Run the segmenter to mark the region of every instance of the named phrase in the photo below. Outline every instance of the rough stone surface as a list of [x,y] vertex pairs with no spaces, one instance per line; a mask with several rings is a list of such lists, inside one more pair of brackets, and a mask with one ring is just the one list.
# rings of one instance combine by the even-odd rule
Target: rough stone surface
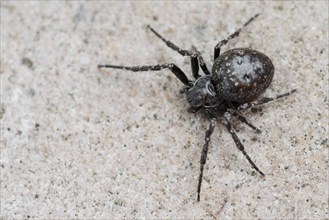
[[[1,128],[1,219],[37,218],[42,219],[86,218],[127,219],[201,218],[244,219],[328,219],[328,5],[328,1],[283,1],[249,2],[245,1],[221,2],[146,2],[16,1],[1,1],[1,104],[0,108]],[[267,177],[262,180],[237,148],[219,120],[213,136],[204,175],[201,202],[196,202],[196,194],[200,155],[208,122],[200,116],[187,113],[187,100],[179,92],[183,85],[168,71],[135,73],[111,69],[99,71],[96,65],[101,63],[135,65],[174,62],[191,77],[190,61],[168,48],[146,28],[147,23],[181,47],[188,49],[194,44],[203,54],[209,68],[212,63],[213,47],[259,11],[261,15],[224,48],[249,47],[265,53],[272,59],[276,69],[273,81],[263,96],[273,96],[297,88],[298,93],[244,114],[264,132],[257,134],[236,120],[234,125],[249,154]]]

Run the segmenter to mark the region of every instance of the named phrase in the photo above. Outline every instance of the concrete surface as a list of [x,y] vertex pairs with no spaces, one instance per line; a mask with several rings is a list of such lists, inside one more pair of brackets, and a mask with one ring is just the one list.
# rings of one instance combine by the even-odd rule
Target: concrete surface
[[[292,2],[267,1],[261,2],[149,2],[17,1],[13,2],[1,1],[1,164],[1,219],[35,218],[40,219],[111,219],[134,218],[157,219],[171,218],[188,219],[196,218],[241,219],[328,219],[328,1]],[[201,202],[195,201],[201,149],[208,122],[200,116],[187,113],[188,104],[180,91],[183,85],[168,71],[135,73],[116,70],[97,70],[97,63],[136,65],[174,62],[191,76],[189,60],[169,49],[146,28],[147,23],[181,47],[189,49],[193,44],[201,51],[210,68],[214,45],[238,28],[249,18],[260,11],[261,15],[224,48],[249,47],[263,52],[273,59],[276,70],[273,82],[263,96],[273,96],[297,88],[299,92],[287,98],[244,113],[252,122],[264,131],[260,136],[236,120],[234,125],[249,154],[266,174],[266,179],[260,178],[237,148],[219,120],[213,136],[204,175]]]

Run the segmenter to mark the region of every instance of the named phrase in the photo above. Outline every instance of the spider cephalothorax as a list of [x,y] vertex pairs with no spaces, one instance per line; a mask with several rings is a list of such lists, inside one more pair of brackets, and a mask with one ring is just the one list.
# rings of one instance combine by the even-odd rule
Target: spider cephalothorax
[[[296,89],[273,98],[267,98],[257,99],[271,83],[274,72],[274,67],[270,59],[263,53],[247,48],[238,48],[229,50],[220,55],[220,49],[224,45],[231,39],[239,35],[241,28],[217,44],[214,49],[214,64],[210,73],[199,51],[193,47],[192,50],[184,50],[164,38],[152,28],[149,26],[147,27],[169,47],[180,54],[191,58],[192,74],[195,80],[191,82],[182,70],[173,63],[160,64],[149,66],[136,66],[130,67],[126,66],[106,65],[98,65],[99,68],[112,68],[128,70],[136,72],[141,71],[157,71],[167,68],[186,86],[186,97],[191,106],[192,112],[203,110],[210,122],[209,127],[206,133],[200,161],[200,171],[197,192],[197,200],[200,201],[200,195],[204,166],[206,162],[207,155],[210,138],[214,130],[217,117],[222,117],[225,126],[232,137],[237,147],[244,155],[251,165],[261,176],[265,176],[254,163],[246,152],[233,127],[230,122],[231,116],[235,117],[259,133],[262,131],[250,123],[243,115],[240,111],[269,102],[275,99],[287,96],[296,91]],[[259,15],[257,13],[243,25],[245,27]],[[199,76],[199,66],[204,71],[204,76]]]
[[212,81],[212,77],[207,75],[205,76],[200,77],[194,82],[193,86],[186,91],[186,96],[188,101],[193,109],[198,109],[205,106],[212,106],[217,104],[219,100],[214,86]]

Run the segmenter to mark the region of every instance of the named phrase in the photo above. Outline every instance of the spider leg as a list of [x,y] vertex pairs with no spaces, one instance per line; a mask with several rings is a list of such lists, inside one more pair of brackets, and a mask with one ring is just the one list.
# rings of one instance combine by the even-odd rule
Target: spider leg
[[200,197],[201,187],[203,175],[204,166],[206,162],[208,150],[210,139],[211,136],[214,130],[216,121],[216,118],[211,118],[210,121],[208,130],[206,132],[205,139],[205,143],[203,146],[202,153],[200,161],[200,171],[198,184],[197,195],[197,201],[200,201]]
[[245,150],[244,146],[243,145],[239,139],[235,131],[230,122],[230,118],[229,114],[225,113],[224,112],[223,118],[224,116],[224,123],[228,131],[231,135],[236,145],[240,151],[241,151],[252,166],[261,176],[265,176],[265,174],[261,171],[259,169],[251,159]]
[[298,90],[294,89],[286,93],[284,93],[275,97],[271,98],[266,97],[253,102],[247,103],[244,104],[238,107],[239,110],[243,110],[251,108],[255,106],[257,106],[268,103],[268,102],[285,97],[296,92]]
[[242,27],[238,29],[233,33],[230,35],[225,39],[221,41],[215,46],[214,51],[214,60],[215,60],[219,57],[220,53],[220,48],[224,45],[226,45],[229,41],[230,40],[238,36],[243,27],[245,27],[252,22],[255,18],[259,16],[259,14],[257,14],[255,15],[246,22]]
[[247,118],[238,111],[236,111],[232,109],[228,109],[227,112],[231,115],[232,115],[238,119],[242,122],[246,124],[253,129],[258,133],[261,133],[261,130],[255,126],[250,122],[249,121]]
[[200,76],[198,73],[199,69],[199,65],[205,74],[209,75],[210,73],[205,63],[201,54],[196,49],[195,51],[185,50],[180,48],[173,43],[171,41],[167,40],[163,37],[151,27],[148,25],[147,27],[159,38],[164,42],[166,43],[166,45],[183,56],[188,56],[191,58],[191,62],[192,72],[195,79],[199,78]]
[[169,69],[183,84],[187,86],[191,86],[191,82],[188,79],[184,72],[178,67],[175,64],[171,63],[168,63],[164,64],[160,64],[148,66],[134,66],[130,67],[126,66],[108,65],[107,64],[103,65],[98,65],[98,68],[113,68],[118,69],[129,70],[134,72],[147,71],[158,71],[164,69]]
[[[199,73],[199,62],[197,56],[191,56],[191,64],[192,74],[195,79],[197,79],[202,76]],[[201,56],[200,52],[193,46],[192,45],[192,50],[193,50]]]

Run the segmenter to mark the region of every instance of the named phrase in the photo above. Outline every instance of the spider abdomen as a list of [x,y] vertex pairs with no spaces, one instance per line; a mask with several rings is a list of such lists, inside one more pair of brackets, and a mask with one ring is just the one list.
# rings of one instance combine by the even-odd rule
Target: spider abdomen
[[262,53],[248,48],[237,48],[226,51],[215,60],[212,71],[215,86],[219,97],[220,97],[226,100],[242,103],[249,102],[256,99],[269,85],[272,80],[274,72],[274,67],[269,57]]

